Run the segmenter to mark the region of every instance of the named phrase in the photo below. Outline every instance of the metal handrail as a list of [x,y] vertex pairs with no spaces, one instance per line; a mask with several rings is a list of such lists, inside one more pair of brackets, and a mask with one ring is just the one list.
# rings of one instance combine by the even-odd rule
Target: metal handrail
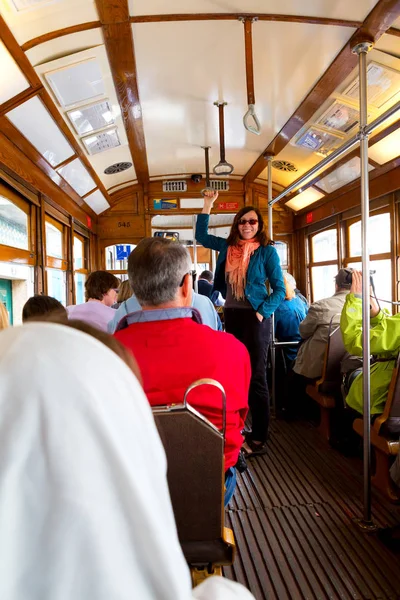
[[203,385],[210,385],[218,388],[221,391],[222,397],[223,417],[222,422],[223,420],[222,434],[225,441],[226,425],[226,394],[224,389],[222,385],[217,381],[213,379],[209,378],[203,378],[196,381],[189,385],[185,392],[183,400],[183,404],[186,409],[187,405],[187,397],[192,390]]

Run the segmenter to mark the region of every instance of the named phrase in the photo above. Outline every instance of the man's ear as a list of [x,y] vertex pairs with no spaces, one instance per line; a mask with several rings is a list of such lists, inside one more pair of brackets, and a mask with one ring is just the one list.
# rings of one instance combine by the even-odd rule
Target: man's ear
[[182,288],[182,298],[183,296],[185,306],[190,306],[192,302],[192,278],[189,273],[184,277],[184,282]]

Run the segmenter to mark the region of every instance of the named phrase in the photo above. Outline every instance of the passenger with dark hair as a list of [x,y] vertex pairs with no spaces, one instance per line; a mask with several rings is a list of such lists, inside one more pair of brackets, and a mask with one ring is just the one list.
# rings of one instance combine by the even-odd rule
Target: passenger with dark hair
[[[226,393],[225,476],[226,488],[225,503],[229,502],[235,487],[235,468],[243,439],[241,434],[248,408],[248,389],[250,377],[250,362],[246,348],[234,337],[225,333],[215,331],[201,324],[198,312],[192,308],[191,261],[187,248],[177,243],[161,237],[143,239],[132,252],[128,261],[128,272],[131,283],[142,310],[126,316],[119,325],[115,336],[134,353],[142,374],[145,391],[152,406],[181,403],[187,388],[197,379],[212,378],[221,383]],[[220,393],[216,388],[203,387],[191,391],[190,404],[221,430],[223,413]]]
[[198,281],[198,293],[205,296],[209,297],[211,299],[213,289],[213,285],[214,277],[212,272],[208,270],[204,270],[200,275]]
[[69,318],[80,320],[88,323],[104,331],[107,331],[108,323],[113,319],[115,312],[111,307],[116,301],[120,283],[120,280],[112,274],[106,271],[95,271],[90,274],[85,283],[85,290],[86,304],[68,306],[67,310]]
[[[248,455],[264,454],[267,450],[267,444],[269,421],[269,394],[267,382],[267,354],[271,336],[271,316],[285,297],[285,288],[278,254],[268,238],[263,218],[259,210],[251,206],[244,207],[235,216],[230,233],[227,239],[208,234],[209,215],[219,192],[206,192],[202,214],[197,216],[196,240],[204,246],[219,252],[215,273],[214,290],[218,290],[226,298],[224,311],[225,329],[246,345],[250,355],[252,372],[249,396],[249,405],[252,416],[252,431],[246,434],[246,442],[243,448]],[[272,289],[272,293],[268,293],[266,284],[268,281]]]
[[56,299],[50,296],[44,295],[35,295],[28,299],[23,308],[22,313],[22,318],[23,324],[29,320],[41,319],[45,315],[52,313],[56,314],[59,320],[67,320],[68,316],[65,307]]
[[243,586],[221,577],[212,577],[192,591],[190,574],[179,543],[168,487],[166,457],[145,395],[135,376],[123,361],[105,345],[87,334],[58,324],[33,322],[21,327],[0,331],[0,489],[0,562],[2,566],[0,581],[0,598],[6,600],[149,600],[255,600]]

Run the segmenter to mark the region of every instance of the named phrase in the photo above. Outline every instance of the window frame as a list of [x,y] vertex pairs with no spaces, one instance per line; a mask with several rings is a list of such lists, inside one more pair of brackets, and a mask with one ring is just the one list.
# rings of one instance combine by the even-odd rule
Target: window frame
[[36,208],[33,204],[26,200],[14,191],[9,188],[0,181],[0,195],[13,204],[27,215],[28,249],[18,248],[4,244],[0,244],[0,260],[3,262],[16,262],[30,266],[36,266],[36,255],[34,251],[34,241],[36,237],[34,212]]

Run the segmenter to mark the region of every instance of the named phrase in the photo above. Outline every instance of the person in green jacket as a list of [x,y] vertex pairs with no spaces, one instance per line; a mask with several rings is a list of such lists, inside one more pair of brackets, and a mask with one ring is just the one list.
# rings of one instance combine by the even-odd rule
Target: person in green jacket
[[[370,301],[370,319],[370,353],[379,360],[371,365],[371,415],[382,414],[384,408],[392,375],[400,349],[400,314],[392,315],[385,311],[381,311],[375,299],[371,294]],[[341,315],[340,325],[344,344],[348,352],[353,355],[362,356],[362,275],[360,271],[354,270],[352,274],[352,283],[350,291],[346,299]],[[363,411],[363,376],[360,372],[351,384],[346,400],[347,405],[362,415]]]

